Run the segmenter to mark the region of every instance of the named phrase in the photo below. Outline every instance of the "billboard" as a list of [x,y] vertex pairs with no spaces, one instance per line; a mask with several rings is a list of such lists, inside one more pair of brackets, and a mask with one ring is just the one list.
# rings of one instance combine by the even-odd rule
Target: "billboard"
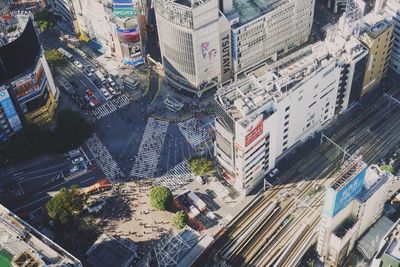
[[0,104],[10,124],[14,131],[18,131],[22,128],[20,119],[19,118],[11,99],[7,91],[4,86],[0,88]]
[[328,187],[325,198],[324,209],[324,214],[328,215],[332,217],[334,216],[349,204],[358,194],[361,190],[364,182],[367,169],[367,165],[352,177],[350,181],[338,191],[335,191],[332,187]]
[[128,29],[118,28],[116,29],[119,40],[124,43],[134,43],[140,41],[140,34],[135,27]]
[[130,17],[136,16],[136,12],[133,5],[132,0],[113,0],[113,11],[114,15],[121,18]]

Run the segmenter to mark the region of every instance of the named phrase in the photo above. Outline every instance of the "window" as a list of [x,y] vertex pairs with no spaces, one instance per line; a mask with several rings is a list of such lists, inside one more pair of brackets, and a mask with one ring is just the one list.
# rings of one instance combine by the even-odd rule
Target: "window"
[[288,132],[288,128],[285,128],[284,131],[284,133],[287,133]]
[[289,114],[288,113],[285,117],[285,121],[286,120],[289,118]]
[[288,106],[285,108],[285,112],[287,112],[290,108],[290,106]]
[[284,143],[283,141],[283,146],[285,146],[288,142],[289,141],[285,141]]
[[284,124],[284,126],[287,126],[289,123],[287,120]]
[[284,138],[282,139],[287,139],[288,138],[288,134],[284,135]]

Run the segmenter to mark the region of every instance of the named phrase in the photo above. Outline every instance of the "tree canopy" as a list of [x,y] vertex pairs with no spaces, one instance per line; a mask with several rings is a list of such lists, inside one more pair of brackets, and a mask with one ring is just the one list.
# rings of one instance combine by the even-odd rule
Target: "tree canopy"
[[150,191],[150,199],[151,205],[155,208],[159,210],[165,211],[166,210],[171,210],[173,205],[173,195],[169,188],[168,188],[164,186],[156,186],[158,187],[153,187]]
[[46,207],[49,217],[58,222],[64,224],[71,222],[72,219],[81,213],[87,200],[87,196],[80,192],[78,185],[74,185],[69,188],[62,188],[51,200],[47,202]]
[[202,176],[213,170],[213,164],[212,160],[211,160],[206,157],[194,157],[189,161],[189,165],[191,170],[193,174]]
[[56,121],[55,136],[57,144],[57,150],[62,151],[79,146],[90,136],[93,131],[92,125],[88,123],[82,115],[78,112],[67,109],[59,113]]
[[187,214],[183,211],[178,211],[174,216],[173,220],[173,224],[177,229],[181,229],[185,227],[188,223],[189,222],[189,218]]
[[37,24],[41,31],[45,31],[55,26],[57,22],[57,16],[55,15],[51,12],[47,10],[44,10],[37,12],[34,17]]
[[50,49],[52,50],[47,50],[45,53],[45,57],[50,66],[54,67],[63,65],[66,63],[66,59],[63,53],[62,53],[56,49]]

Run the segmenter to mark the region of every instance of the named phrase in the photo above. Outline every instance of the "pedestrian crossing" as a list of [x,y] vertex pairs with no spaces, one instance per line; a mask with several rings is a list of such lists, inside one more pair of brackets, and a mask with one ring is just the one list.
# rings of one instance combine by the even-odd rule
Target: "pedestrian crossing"
[[190,170],[188,161],[189,160],[185,159],[184,160],[174,167],[166,172],[165,174],[160,177],[159,177],[154,181],[155,185],[162,185],[167,187],[173,191],[181,188],[193,181],[194,177]]
[[135,159],[134,165],[132,170],[129,176],[136,178],[153,178],[155,173],[157,169],[158,163],[161,153],[169,123],[167,122],[156,120],[153,118],[149,118],[147,122],[145,130],[140,144],[138,153]]
[[208,132],[200,123],[197,119],[193,118],[192,118],[188,120],[187,121],[178,123],[178,126],[181,132],[187,141],[194,149],[202,143],[205,142],[210,139],[210,136]]
[[123,179],[124,175],[122,171],[118,166],[107,149],[103,144],[96,134],[95,134],[85,142],[88,148],[93,155],[98,165],[102,170],[109,180],[113,183],[119,182]]
[[92,111],[93,116],[97,119],[100,119],[105,117],[119,109],[124,107],[130,103],[130,101],[129,97],[125,94],[122,95],[116,98],[114,98],[110,100],[104,104],[98,107]]

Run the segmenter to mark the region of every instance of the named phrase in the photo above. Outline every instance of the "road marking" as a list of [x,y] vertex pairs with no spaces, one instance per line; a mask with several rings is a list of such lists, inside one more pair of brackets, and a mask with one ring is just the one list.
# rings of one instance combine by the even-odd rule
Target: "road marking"
[[148,95],[147,94],[149,90],[150,84],[150,73],[151,73],[149,70],[147,78],[148,82],[148,85],[144,93],[144,95]]
[[[19,171],[17,175],[14,176],[28,175],[39,172],[47,170],[56,168],[61,166],[65,166],[69,164],[70,163],[69,160],[68,161],[63,163],[59,164],[49,167],[33,171],[29,172],[27,172]],[[34,166],[40,165],[38,164]],[[17,178],[19,177],[15,177],[13,178]]]
[[160,90],[160,77],[158,77],[157,94],[156,92],[156,94],[152,100],[150,104],[150,105],[154,102],[158,95]]
[[80,81],[84,86],[85,87],[89,87],[83,82],[82,78]]

